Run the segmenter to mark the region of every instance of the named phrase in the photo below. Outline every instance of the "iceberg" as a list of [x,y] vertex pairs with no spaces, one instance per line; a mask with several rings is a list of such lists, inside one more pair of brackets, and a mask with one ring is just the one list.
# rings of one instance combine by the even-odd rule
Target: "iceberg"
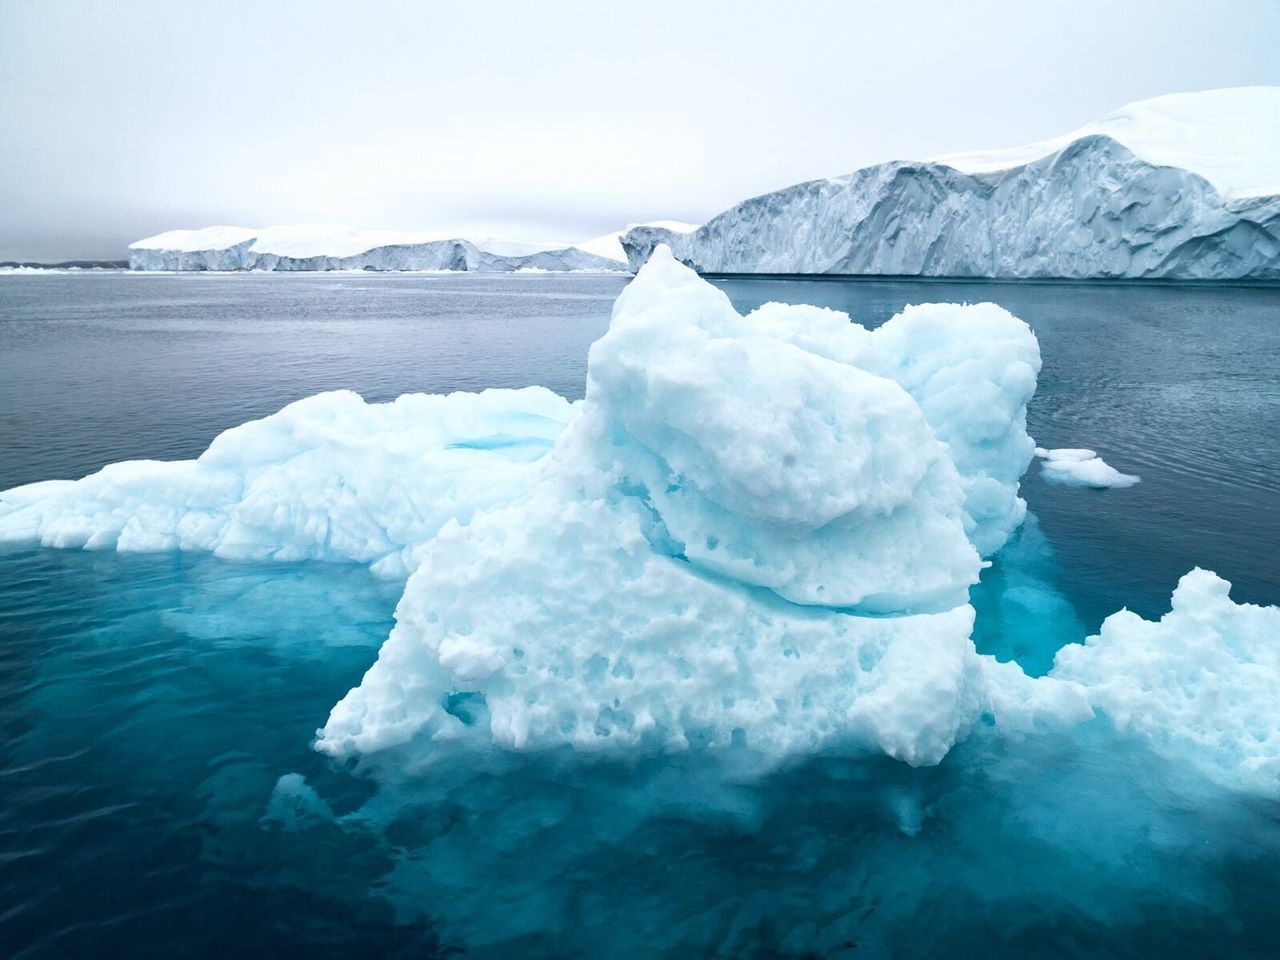
[[1018,148],[874,165],[845,176],[807,182],[743,201],[692,232],[638,226],[621,237],[633,271],[661,244],[669,245],[681,261],[704,273],[850,274],[1006,278],[1280,279],[1280,87],[1246,87],[1167,96],[1131,104],[1069,135]]
[[1091,449],[1071,448],[1046,449],[1037,447],[1034,454],[1042,460],[1042,475],[1047,482],[1060,485],[1086,487],[1097,489],[1122,488],[1132,486],[1140,481],[1140,476],[1122,473],[1108,464]]
[[[622,759],[687,757],[762,777],[786,762],[887,756],[912,766],[936,765],[963,740],[1047,743],[1109,756],[1112,744],[1136,745],[1141,764],[1168,764],[1175,787],[1280,797],[1280,717],[1270,694],[1280,682],[1280,609],[1233,604],[1225,580],[1194,570],[1174,591],[1172,612],[1156,624],[1120,611],[1083,643],[1067,643],[1042,677],[977,651],[970,589],[1026,516],[1018,485],[1035,452],[1024,421],[1040,365],[1038,342],[1026,324],[995,305],[917,305],[870,331],[837,311],[772,303],[741,316],[723,294],[660,247],[616,302],[609,330],[590,350],[585,399],[573,405],[543,389],[406,397],[369,405],[352,393],[325,393],[223,434],[194,462],[117,464],[81,480],[38,483],[0,494],[0,541],[121,550],[202,550],[233,559],[357,561],[404,583],[392,630],[362,680],[333,707],[314,744],[325,755],[364,758],[366,769],[405,773],[477,769],[515,757]],[[1021,589],[1063,626],[1074,621],[1031,570]],[[307,814],[315,806],[300,783],[282,781],[280,806]],[[896,806],[905,834],[920,830],[921,811],[906,800]],[[1041,629],[1040,614],[1008,620],[1008,629]]]
[[252,270],[275,271],[382,270],[510,272],[520,270],[555,271],[623,271],[625,257],[595,240],[590,251],[579,246],[557,243],[535,243],[493,238],[454,238],[411,232],[356,230],[338,226],[304,226],[257,228],[226,226],[172,230],[130,244],[130,269],[148,271],[219,271]]
[[1094,709],[1106,715],[1119,731],[1143,739],[1158,753],[1199,770],[1216,783],[1274,798],[1280,795],[1280,713],[1274,696],[1280,682],[1280,608],[1232,603],[1228,583],[1211,572],[1196,568],[1182,578],[1172,596],[1172,610],[1157,622],[1150,622],[1127,610],[1111,615],[1084,645],[1071,644],[1058,651],[1052,676],[1082,685]]
[[139,461],[114,464],[78,481],[44,481],[0,493],[0,542],[33,540],[52,547],[149,551],[182,550],[205,551],[228,560],[319,560],[363,562],[385,576],[406,576],[423,546],[448,520],[466,520],[478,509],[508,501],[531,488],[537,465],[578,407],[541,387],[443,395],[405,395],[387,404],[368,404],[351,391],[335,391],[300,400],[269,417],[223,432],[196,461]]
[[[332,755],[375,752],[415,740],[434,750],[480,741],[518,750],[569,746],[584,753],[743,748],[770,760],[831,749],[878,750],[912,763],[936,763],[986,706],[983,668],[969,638],[974,614],[966,596],[982,565],[979,549],[996,550],[1022,510],[1016,482],[1032,456],[1024,415],[1040,363],[1035,340],[1025,324],[995,306],[919,308],[869,332],[837,312],[771,304],[742,318],[726,297],[661,250],[620,296],[607,334],[591,348],[584,412],[562,432],[530,497],[441,529],[406,585],[395,628],[363,682],[336,706],[317,744]],[[966,443],[985,448],[956,464],[949,447]],[[949,338],[913,357],[913,349],[943,330]],[[962,395],[968,417],[953,407]]]

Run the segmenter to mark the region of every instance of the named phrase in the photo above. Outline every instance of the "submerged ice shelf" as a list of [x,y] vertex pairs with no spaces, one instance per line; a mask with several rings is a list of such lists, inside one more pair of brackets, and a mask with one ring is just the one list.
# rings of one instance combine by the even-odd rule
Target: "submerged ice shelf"
[[364,679],[333,710],[317,741],[327,754],[360,754],[386,766],[435,764],[450,757],[571,748],[579,755],[636,757],[705,752],[763,771],[798,757],[883,754],[914,764],[934,764],[980,727],[1003,737],[1063,737],[1097,716],[1150,753],[1222,787],[1276,796],[1279,718],[1259,691],[1280,681],[1280,610],[1231,603],[1224,581],[1197,570],[1179,585],[1174,612],[1157,624],[1117,613],[1087,645],[1066,647],[1047,675],[1036,679],[975,649],[969,589],[1025,516],[1017,482],[1034,456],[1024,421],[1041,360],[1027,325],[994,305],[917,305],[872,332],[834,311],[770,303],[742,317],[723,295],[660,249],[618,300],[609,332],[591,350],[586,399],[574,405],[540,389],[401,399],[371,406],[352,394],[324,394],[223,434],[196,462],[119,464],[79,481],[35,484],[0,494],[0,540],[127,550],[203,549],[231,559],[353,559],[406,582],[393,629]]

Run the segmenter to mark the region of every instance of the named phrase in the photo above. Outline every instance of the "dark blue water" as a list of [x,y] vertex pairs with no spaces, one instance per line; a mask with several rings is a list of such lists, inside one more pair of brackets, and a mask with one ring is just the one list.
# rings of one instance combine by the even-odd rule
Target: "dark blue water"
[[[399,589],[346,566],[238,565],[190,556],[137,556],[9,548],[0,552],[0,956],[672,956],[1272,956],[1280,927],[1280,808],[1188,785],[1141,753],[1117,757],[1115,740],[1086,726],[1069,740],[997,745],[979,733],[935,769],[816,760],[747,785],[679,760],[616,768],[548,757],[389,782],[324,761],[309,745],[331,706],[366,670],[388,629]],[[1235,599],[1280,603],[1280,291],[1266,289],[741,280],[722,282],[741,309],[772,299],[835,305],[876,324],[910,301],[995,299],[1034,326],[1046,361],[1029,426],[1043,446],[1094,446],[1118,469],[1143,475],[1134,489],[1101,492],[1046,486],[1033,467],[1023,487],[1036,519],[976,589],[979,645],[1042,671],[1057,644],[1077,639],[1121,605],[1158,616],[1178,576],[1198,563],[1233,581]],[[379,401],[405,391],[541,384],[580,397],[587,345],[603,330],[622,279],[597,277],[148,277],[108,275],[0,278],[0,486],[83,473],[119,458],[196,456],[218,431],[320,390],[347,386]],[[1019,608],[1009,584],[1050,583],[1054,606]]]

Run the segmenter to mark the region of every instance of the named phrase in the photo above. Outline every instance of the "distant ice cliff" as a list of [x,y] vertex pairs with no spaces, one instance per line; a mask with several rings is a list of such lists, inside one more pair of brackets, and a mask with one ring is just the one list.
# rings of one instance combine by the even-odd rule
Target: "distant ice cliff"
[[923,162],[893,161],[868,167],[844,177],[802,183],[744,201],[689,233],[643,224],[621,237],[632,270],[638,269],[658,244],[668,244],[680,260],[705,273],[860,274],[1032,278],[1280,279],[1280,87],[1249,87],[1161,97],[1129,105],[1070,135],[1008,150],[953,155]]
[[431,270],[505,272],[520,270],[572,271],[617,271],[625,269],[619,247],[617,255],[594,240],[595,250],[567,244],[542,244],[490,238],[438,238],[416,233],[358,230],[326,226],[297,226],[262,228],[216,226],[192,230],[173,230],[135,242],[130,247],[130,267],[135,270],[192,271],[268,270],[273,271],[369,270]]

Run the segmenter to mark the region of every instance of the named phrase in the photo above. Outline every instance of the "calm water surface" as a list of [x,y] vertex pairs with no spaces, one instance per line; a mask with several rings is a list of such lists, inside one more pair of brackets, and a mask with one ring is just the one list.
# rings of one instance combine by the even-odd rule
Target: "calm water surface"
[[[347,566],[226,564],[203,557],[96,554],[23,548],[0,549],[0,957],[309,955],[752,956],[1274,956],[1280,888],[1280,809],[1211,797],[1196,805],[1150,787],[1167,775],[1079,740],[1003,752],[975,738],[934,769],[815,762],[750,785],[715,782],[675,764],[581,771],[529,762],[503,772],[457,771],[384,802],[399,811],[373,830],[363,814],[375,789],[358,771],[334,768],[308,747],[329,708],[373,662],[400,589]],[[0,488],[51,477],[76,477],[117,459],[195,457],[219,431],[321,390],[351,388],[376,401],[403,393],[538,384],[580,397],[588,345],[603,331],[623,278],[595,276],[146,276],[104,275],[0,277]],[[1043,446],[1093,446],[1116,468],[1143,476],[1136,488],[1102,492],[1047,486],[1032,466],[1023,488],[1035,518],[1024,540],[1073,612],[1074,640],[1121,606],[1158,616],[1178,576],[1198,563],[1233,581],[1235,599],[1280,603],[1280,290],[930,282],[730,280],[720,283],[741,310],[772,300],[833,305],[875,325],[913,301],[994,299],[1033,325],[1045,360],[1029,428]],[[974,601],[993,610],[1010,560],[998,562]],[[1053,650],[1007,649],[1038,671]]]

